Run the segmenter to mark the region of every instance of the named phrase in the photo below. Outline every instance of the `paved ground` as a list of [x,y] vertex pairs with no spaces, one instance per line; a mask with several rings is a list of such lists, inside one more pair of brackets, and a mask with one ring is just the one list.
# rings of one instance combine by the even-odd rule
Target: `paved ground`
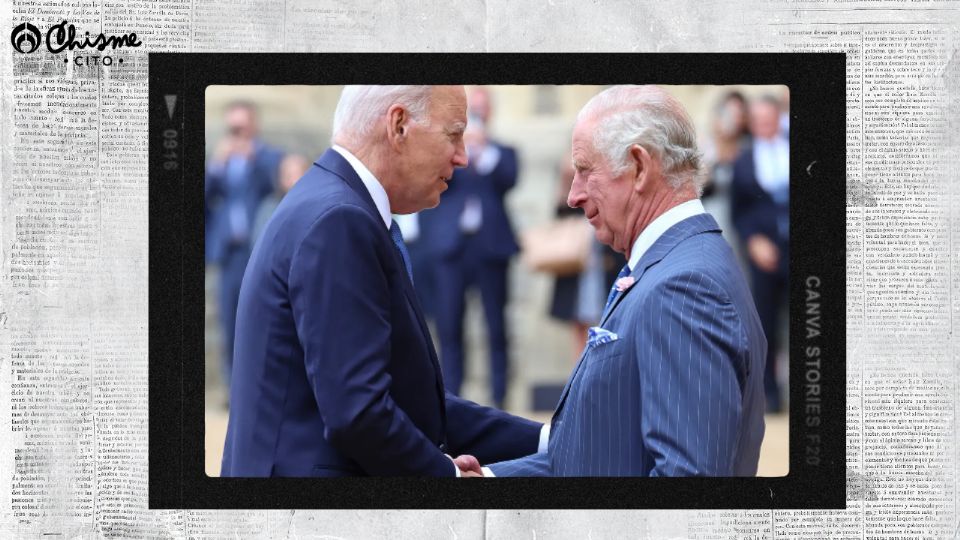
[[[758,476],[782,476],[788,473],[788,416],[784,414],[767,416],[765,437],[761,451]],[[223,442],[226,430],[227,418],[226,411],[219,405],[208,404],[206,411],[206,435],[205,439],[206,469],[207,476],[219,476]],[[541,421],[549,421],[549,414],[529,414],[524,416]]]

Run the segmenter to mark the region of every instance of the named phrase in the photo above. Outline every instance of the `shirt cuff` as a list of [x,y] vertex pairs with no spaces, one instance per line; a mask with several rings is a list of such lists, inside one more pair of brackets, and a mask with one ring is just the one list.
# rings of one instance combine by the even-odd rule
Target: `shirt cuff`
[[489,467],[481,467],[481,470],[485,478],[486,477],[490,477],[488,478],[496,477],[496,476]]
[[451,462],[454,466],[455,472],[455,476],[458,478],[462,477],[461,476],[461,472],[459,468],[454,461],[452,457],[446,454],[445,454],[451,461]]
[[550,431],[551,423],[545,423],[541,429],[537,453],[543,453],[547,452],[549,440]]

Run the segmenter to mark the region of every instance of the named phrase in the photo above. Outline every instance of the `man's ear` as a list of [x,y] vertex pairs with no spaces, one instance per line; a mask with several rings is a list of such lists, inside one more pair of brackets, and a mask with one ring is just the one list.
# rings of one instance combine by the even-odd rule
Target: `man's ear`
[[637,144],[633,144],[628,151],[630,166],[629,170],[633,173],[632,178],[634,188],[638,193],[646,191],[649,187],[649,183],[651,178],[652,164],[652,158],[648,151],[643,147]]
[[388,109],[387,116],[387,139],[389,143],[394,149],[398,149],[405,143],[409,130],[409,124],[410,116],[407,110],[400,105],[394,104]]

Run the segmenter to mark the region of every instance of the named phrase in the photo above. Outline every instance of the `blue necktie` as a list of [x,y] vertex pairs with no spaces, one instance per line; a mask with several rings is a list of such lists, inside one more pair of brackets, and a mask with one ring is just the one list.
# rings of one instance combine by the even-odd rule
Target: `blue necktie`
[[627,263],[621,270],[618,275],[613,284],[610,291],[604,308],[604,313],[608,309],[616,297],[618,292],[616,282],[622,278],[626,277],[630,275],[631,271]]
[[394,243],[400,253],[411,283],[413,283],[412,267],[411,264],[409,254],[405,245],[399,226],[395,220],[393,220],[390,229],[390,233]]

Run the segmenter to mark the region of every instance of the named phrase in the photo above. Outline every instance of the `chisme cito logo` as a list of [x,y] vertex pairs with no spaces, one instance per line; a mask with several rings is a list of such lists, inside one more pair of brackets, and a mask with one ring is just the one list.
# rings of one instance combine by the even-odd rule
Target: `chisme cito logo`
[[[112,50],[120,48],[134,48],[142,45],[135,33],[117,35],[97,34],[93,35],[88,31],[79,36],[76,27],[66,21],[52,26],[47,30],[44,40],[40,29],[28,22],[24,22],[15,26],[11,34],[11,43],[16,51],[23,54],[34,53],[44,42],[48,51],[54,54],[73,50],[105,51],[108,47]],[[101,64],[110,66],[113,62],[113,58],[108,55],[93,55],[78,53],[73,62],[78,65]],[[122,59],[117,60],[122,63]]]

